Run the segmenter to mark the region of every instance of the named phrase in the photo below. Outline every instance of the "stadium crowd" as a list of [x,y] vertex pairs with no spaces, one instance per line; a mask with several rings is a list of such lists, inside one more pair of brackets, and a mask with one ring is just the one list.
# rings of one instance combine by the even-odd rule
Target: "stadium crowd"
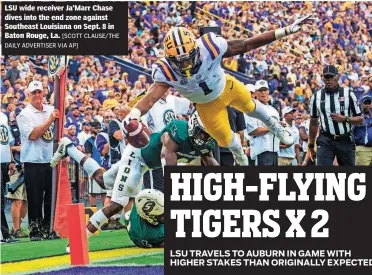
[[[69,58],[68,65],[66,108],[64,112],[66,119],[64,134],[72,139],[82,151],[89,154],[106,169],[110,169],[111,161],[107,156],[114,144],[123,140],[114,133],[121,128],[115,124],[110,130],[110,121],[122,120],[128,112],[136,97],[142,94],[151,84],[146,76],[151,70],[151,65],[164,55],[162,44],[164,36],[171,27],[180,26],[190,28],[198,38],[201,26],[221,27],[223,37],[228,39],[245,38],[270,30],[282,27],[296,19],[296,16],[307,13],[315,13],[317,17],[316,24],[300,33],[247,53],[241,56],[226,59],[222,62],[225,68],[243,75],[246,78],[252,93],[257,87],[257,81],[266,80],[269,91],[269,104],[279,111],[281,120],[287,114],[292,112],[294,117],[286,121],[294,121],[294,125],[299,131],[309,118],[310,99],[313,93],[323,87],[322,72],[324,65],[336,65],[340,76],[340,86],[352,88],[359,99],[365,94],[372,94],[372,4],[368,2],[287,2],[219,2],[207,1],[187,2],[165,1],[158,2],[145,1],[141,2],[129,2],[128,46],[129,54],[120,58],[143,67],[143,72],[133,84],[129,79],[129,75],[112,59],[102,60],[94,56],[73,56]],[[29,102],[30,93],[28,86],[31,81],[41,81],[44,92],[44,104],[54,105],[54,80],[45,73],[48,68],[48,56],[2,56],[0,85],[1,89],[1,110],[8,117],[10,126],[16,129],[16,117]],[[96,205],[95,194],[103,198],[105,191],[93,189],[89,190],[89,179],[82,171],[79,197],[82,198],[88,193],[92,194],[90,205]],[[96,148],[101,154],[97,156],[88,141],[92,135],[98,142],[98,135],[108,134]],[[12,145],[16,165],[21,166],[19,159],[19,140],[15,135],[15,141]],[[25,237],[19,224],[11,230],[14,237]],[[306,152],[306,140],[300,130],[299,147],[302,152]],[[71,161],[70,178],[74,177],[75,164]],[[13,211],[19,211],[18,215],[25,216],[24,210],[20,206]],[[110,229],[121,228],[120,223],[114,223]],[[177,92],[171,89],[171,94],[179,96]],[[17,199],[25,202],[25,196]]]

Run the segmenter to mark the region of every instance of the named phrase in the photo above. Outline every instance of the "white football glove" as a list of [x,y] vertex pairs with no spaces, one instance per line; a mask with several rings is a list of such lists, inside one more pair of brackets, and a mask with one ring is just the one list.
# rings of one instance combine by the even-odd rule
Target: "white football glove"
[[125,136],[127,136],[126,125],[128,125],[131,120],[139,120],[137,121],[141,122],[141,112],[140,110],[136,108],[132,108],[132,109],[128,115],[127,115],[123,121],[123,132]]
[[316,20],[315,19],[312,14],[308,14],[308,15],[301,17],[295,21],[292,25],[285,27],[287,35],[296,33],[296,32],[300,31],[302,26],[310,21]]

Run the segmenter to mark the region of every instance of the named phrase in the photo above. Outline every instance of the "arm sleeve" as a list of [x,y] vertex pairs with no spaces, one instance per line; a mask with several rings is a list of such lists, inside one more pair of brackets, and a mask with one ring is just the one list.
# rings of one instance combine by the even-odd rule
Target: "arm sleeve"
[[300,143],[299,138],[300,137],[299,134],[299,130],[297,130],[297,134],[295,140],[294,139],[294,144],[297,145]]
[[96,140],[96,145],[97,149],[102,156],[102,152],[104,148],[105,144],[107,144],[107,140],[100,134],[98,134]]
[[319,112],[316,105],[316,100],[317,92],[315,93],[311,96],[310,103],[310,116],[313,117],[319,117]]
[[32,132],[36,126],[33,122],[30,117],[29,117],[24,114],[20,113],[17,118],[17,121],[18,125],[21,135],[24,139],[29,139],[29,137]]
[[110,121],[109,126],[108,133],[110,137],[112,137],[116,131],[120,130],[120,127],[116,121]]
[[352,112],[352,116],[359,116],[361,115],[361,111],[359,103],[356,97],[354,92],[352,91],[350,91],[350,107]]
[[246,121],[247,127],[247,133],[249,134],[258,128],[258,126],[254,118],[248,117]]
[[83,139],[82,135],[80,134],[83,132],[79,133],[77,137],[79,142],[80,147],[81,146],[84,146]]

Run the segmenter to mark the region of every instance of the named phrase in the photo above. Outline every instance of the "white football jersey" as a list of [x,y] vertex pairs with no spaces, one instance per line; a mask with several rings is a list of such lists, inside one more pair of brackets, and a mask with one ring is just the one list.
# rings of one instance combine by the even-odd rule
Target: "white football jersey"
[[195,103],[207,103],[217,98],[224,90],[226,83],[226,78],[225,73],[221,66],[222,57],[227,50],[227,40],[222,37],[217,36],[213,33],[208,33],[197,39],[197,43],[200,49],[200,58],[202,63],[197,73],[188,78],[180,75],[173,71],[165,58],[159,59],[153,66],[152,76],[155,82],[165,82],[172,86],[186,98]]
[[152,107],[144,117],[144,119],[147,123],[148,128],[153,132],[159,132],[167,125],[172,121],[176,119],[176,116],[171,104],[170,104],[162,99],[159,99]]
[[191,109],[190,107],[191,103],[187,98],[183,98],[169,94],[166,98],[167,103],[171,104],[172,108],[177,116],[178,115],[186,115],[190,113]]

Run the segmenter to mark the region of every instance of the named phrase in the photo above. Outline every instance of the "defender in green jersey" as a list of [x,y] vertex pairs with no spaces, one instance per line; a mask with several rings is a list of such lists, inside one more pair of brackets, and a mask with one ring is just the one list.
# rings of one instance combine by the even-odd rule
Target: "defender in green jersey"
[[128,144],[123,152],[121,161],[112,166],[108,171],[104,171],[95,161],[85,155],[76,148],[68,138],[61,139],[57,150],[52,159],[51,164],[55,165],[63,158],[68,155],[80,164],[88,174],[91,177],[104,189],[112,189],[113,191],[110,203],[105,207],[96,212],[90,219],[87,229],[88,238],[101,227],[111,217],[122,210],[129,202],[129,198],[134,198],[138,195],[142,188],[142,184],[141,180],[144,173],[148,170],[158,168],[167,165],[173,166],[180,162],[189,162],[200,156],[203,163],[208,166],[215,165],[219,165],[212,155],[212,151],[216,142],[206,131],[196,111],[190,118],[188,122],[184,121],[173,121],[169,124],[160,132],[151,134],[149,145],[141,149],[136,148]]

